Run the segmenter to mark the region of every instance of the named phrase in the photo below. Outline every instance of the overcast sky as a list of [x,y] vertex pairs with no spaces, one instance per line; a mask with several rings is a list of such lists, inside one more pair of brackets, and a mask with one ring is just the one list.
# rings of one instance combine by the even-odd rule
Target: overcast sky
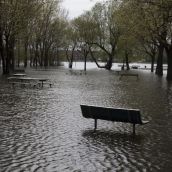
[[63,0],[63,3],[62,4],[65,9],[69,11],[69,18],[71,19],[78,16],[84,12],[84,10],[88,10],[92,8],[91,7],[97,2],[102,0]]

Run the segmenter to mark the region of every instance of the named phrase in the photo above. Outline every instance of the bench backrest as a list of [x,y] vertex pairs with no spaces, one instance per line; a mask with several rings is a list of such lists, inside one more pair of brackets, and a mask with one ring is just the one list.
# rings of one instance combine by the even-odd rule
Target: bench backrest
[[131,123],[136,124],[142,124],[141,115],[140,116],[140,111],[135,109],[125,109],[113,108],[101,107],[95,106],[81,105],[81,107],[82,115],[86,118],[100,119],[105,120],[121,122]]

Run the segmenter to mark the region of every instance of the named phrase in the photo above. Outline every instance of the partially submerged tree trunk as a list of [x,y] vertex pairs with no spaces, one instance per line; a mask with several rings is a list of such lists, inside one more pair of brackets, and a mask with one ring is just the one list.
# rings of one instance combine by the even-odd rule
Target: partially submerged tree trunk
[[112,66],[113,58],[110,54],[109,57],[105,66],[105,69],[110,70],[111,70]]
[[73,66],[73,56],[70,57],[69,53],[68,55],[69,51],[68,53],[69,50],[67,48],[66,53],[66,57],[69,64],[68,65],[68,66],[71,70]]
[[84,57],[84,71],[86,72],[87,63],[87,59],[89,52],[89,48],[88,44],[83,45],[80,46],[81,48],[82,49],[77,51]]
[[84,71],[86,71],[86,68],[87,58],[89,51],[85,50],[84,51]]
[[162,76],[163,74],[163,60],[164,46],[161,42],[160,45],[158,47],[158,55],[157,62],[156,73],[158,76]]
[[127,50],[125,50],[125,58],[126,66],[127,70],[130,70],[129,63],[129,54]]
[[151,60],[151,72],[154,72],[155,56],[156,58],[157,49],[157,45],[156,41],[153,40],[151,43],[148,41],[146,41],[146,44],[143,44],[143,47],[147,55],[148,54],[150,56]]
[[166,49],[167,55],[168,64],[167,75],[167,79],[168,81],[172,81],[172,44],[169,49]]
[[156,54],[155,54],[151,56],[151,72],[154,72],[154,69],[155,57]]
[[69,63],[69,68],[72,69],[73,65],[74,56],[74,52],[76,47],[76,44],[75,44],[72,49],[71,54],[69,54],[69,50],[67,47],[66,52],[66,57]]
[[24,45],[24,67],[26,68],[27,67],[28,55],[28,41],[26,41]]
[[105,66],[101,66],[98,64],[97,60],[94,56],[94,54],[91,49],[91,47],[89,47],[89,50],[91,57],[99,69],[100,68],[105,68]]
[[7,73],[6,72],[6,63],[4,53],[3,39],[3,37],[1,27],[0,28],[0,54],[2,61],[3,74]]
[[94,55],[94,54],[91,49],[91,47],[89,47],[89,52],[91,56],[91,57],[96,64],[98,68],[103,68],[109,70],[111,70],[113,61],[114,53],[115,52],[109,53],[108,52],[108,56],[109,56],[105,65],[103,66],[99,65],[95,56]]

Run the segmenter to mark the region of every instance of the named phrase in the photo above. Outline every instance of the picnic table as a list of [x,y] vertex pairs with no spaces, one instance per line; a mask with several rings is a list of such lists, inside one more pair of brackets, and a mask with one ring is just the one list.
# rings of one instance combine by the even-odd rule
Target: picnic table
[[[8,81],[10,81],[10,84],[11,82],[13,86],[16,84],[24,85],[29,84],[32,82],[36,83],[36,84],[40,84],[42,88],[43,86],[48,80],[47,78],[41,78],[27,77],[10,77],[9,76]],[[48,83],[50,86],[50,88],[52,84],[50,83]],[[35,84],[33,85],[35,86]]]

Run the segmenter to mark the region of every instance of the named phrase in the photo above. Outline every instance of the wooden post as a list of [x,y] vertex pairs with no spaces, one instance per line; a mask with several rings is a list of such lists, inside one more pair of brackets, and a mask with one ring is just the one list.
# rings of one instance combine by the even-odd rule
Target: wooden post
[[94,132],[97,128],[97,119],[95,119]]
[[135,124],[133,124],[133,135],[135,135]]

